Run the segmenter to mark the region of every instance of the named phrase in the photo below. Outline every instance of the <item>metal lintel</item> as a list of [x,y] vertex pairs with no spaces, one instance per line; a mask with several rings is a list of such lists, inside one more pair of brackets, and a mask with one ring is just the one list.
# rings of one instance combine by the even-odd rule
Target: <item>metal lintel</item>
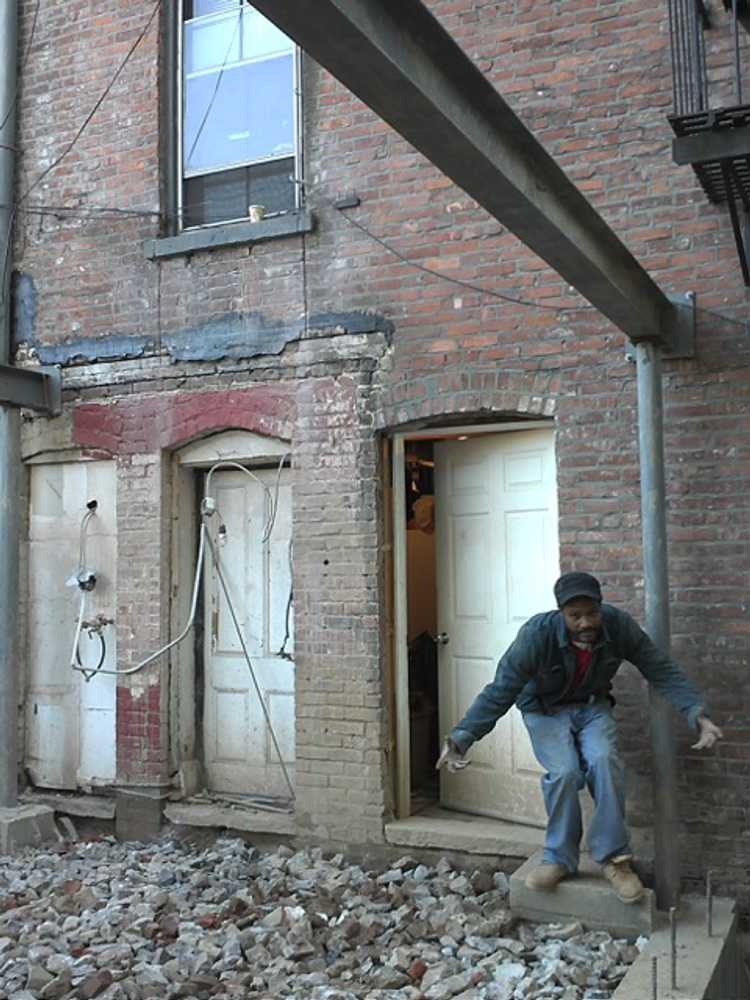
[[253,0],[254,6],[329,71],[552,268],[633,340],[650,340],[671,347],[673,311],[664,293],[485,77],[420,0]]
[[0,404],[30,409],[52,416],[60,414],[62,406],[62,382],[60,370],[55,367],[49,367],[30,369],[20,368],[10,365],[0,364]]
[[[695,348],[697,319],[696,296],[694,292],[689,292],[684,294],[672,294],[668,296],[671,305],[672,315],[670,326],[672,333],[669,348],[662,349],[661,357],[665,359],[689,359],[695,357]],[[626,348],[625,355],[627,359],[634,362],[636,358],[636,345],[631,343]]]
[[672,139],[673,161],[679,165],[693,165],[750,156],[750,128],[729,128],[726,127],[711,131],[702,131]]

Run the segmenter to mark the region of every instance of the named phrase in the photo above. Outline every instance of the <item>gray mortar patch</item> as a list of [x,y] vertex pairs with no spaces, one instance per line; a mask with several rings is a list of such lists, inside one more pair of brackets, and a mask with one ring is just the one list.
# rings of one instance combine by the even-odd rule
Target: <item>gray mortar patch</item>
[[[394,331],[393,324],[380,315],[368,312],[327,312],[311,316],[306,325],[302,320],[289,324],[268,321],[262,314],[229,314],[205,324],[162,336],[162,348],[174,362],[234,360],[281,354],[287,345],[295,341],[334,335],[384,333],[390,342]],[[42,364],[61,365],[82,364],[133,359],[160,353],[155,337],[111,335],[47,343],[42,343],[27,332],[22,341],[34,347]],[[23,286],[24,325],[15,324],[17,331],[33,329],[35,321],[36,295],[32,279],[22,275],[31,287]],[[17,285],[17,315],[20,299],[18,293],[21,281]]]
[[17,272],[13,274],[12,285],[13,318],[12,339],[12,350],[24,343],[34,344],[37,311],[38,295],[34,281],[31,275]]

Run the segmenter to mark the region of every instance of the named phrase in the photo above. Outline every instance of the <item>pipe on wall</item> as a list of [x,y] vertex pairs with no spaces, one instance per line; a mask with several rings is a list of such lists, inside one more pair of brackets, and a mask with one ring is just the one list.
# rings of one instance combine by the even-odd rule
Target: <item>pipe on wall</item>
[[[18,580],[20,483],[20,428],[18,408],[0,405],[0,733],[0,807],[14,807],[17,803],[18,736],[18,682],[15,652]],[[10,363],[10,301],[13,217],[16,128],[17,66],[17,0],[0,0],[0,116],[0,207],[0,247],[0,363]]]

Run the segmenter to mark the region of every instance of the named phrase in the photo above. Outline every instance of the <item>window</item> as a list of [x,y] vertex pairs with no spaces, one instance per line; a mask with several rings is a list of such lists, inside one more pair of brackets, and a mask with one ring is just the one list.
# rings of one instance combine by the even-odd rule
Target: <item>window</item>
[[183,228],[247,219],[249,205],[262,205],[267,216],[295,210],[298,206],[296,179],[299,175],[298,115],[297,98],[298,56],[293,42],[244,0],[182,0],[181,107],[179,210]]

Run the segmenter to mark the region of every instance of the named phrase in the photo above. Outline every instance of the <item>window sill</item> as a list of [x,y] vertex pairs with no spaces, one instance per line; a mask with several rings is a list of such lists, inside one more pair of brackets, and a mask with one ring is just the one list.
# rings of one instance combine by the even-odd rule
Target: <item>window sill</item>
[[144,252],[147,259],[152,260],[188,254],[198,251],[241,245],[250,245],[261,242],[310,232],[314,229],[315,219],[312,212],[306,210],[273,217],[257,222],[237,222],[187,231],[175,236],[147,240],[144,244]]

